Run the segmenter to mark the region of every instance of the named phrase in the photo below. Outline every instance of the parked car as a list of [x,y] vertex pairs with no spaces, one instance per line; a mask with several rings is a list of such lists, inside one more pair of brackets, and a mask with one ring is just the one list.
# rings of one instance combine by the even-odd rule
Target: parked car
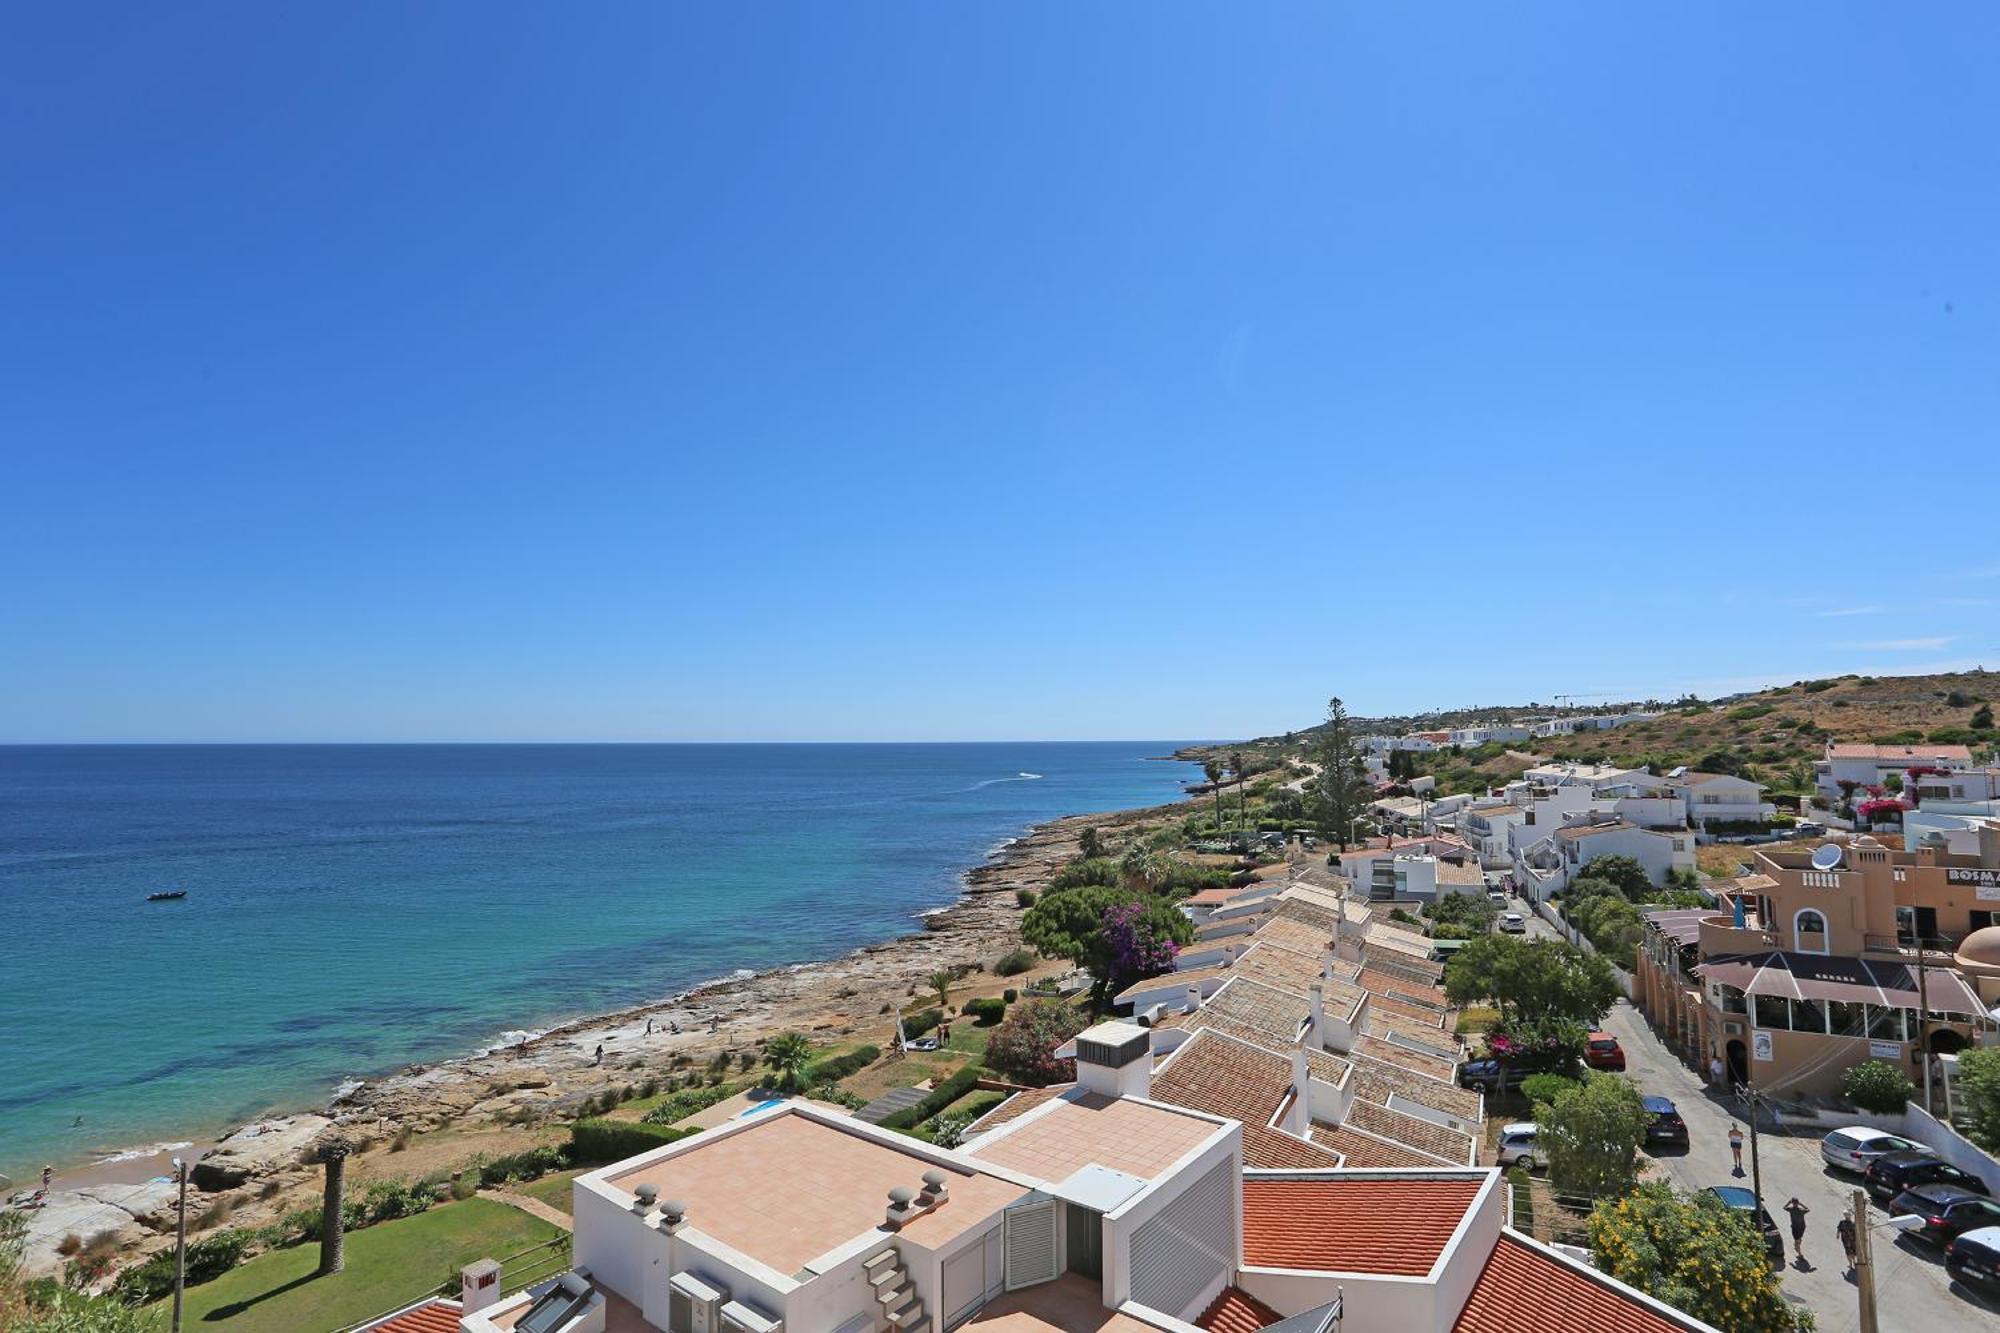
[[1497,891],[1489,891],[1488,894],[1489,901],[1496,907],[1504,907],[1507,901],[1507,897],[1503,892]]
[[1990,1195],[1990,1190],[1981,1178],[1935,1156],[1926,1149],[1887,1153],[1870,1162],[1864,1173],[1864,1186],[1875,1203],[1886,1206],[1894,1197],[1918,1185],[1933,1184],[1951,1185],[1979,1195]]
[[1822,1159],[1830,1166],[1842,1171],[1861,1174],[1877,1159],[1890,1153],[1911,1152],[1931,1153],[1929,1149],[1915,1142],[1881,1130],[1856,1126],[1833,1131],[1822,1139]]
[[1672,1101],[1664,1097],[1649,1095],[1642,1097],[1642,1106],[1649,1117],[1645,1130],[1646,1145],[1664,1144],[1685,1147],[1690,1143],[1688,1127]]
[[1531,1071],[1507,1065],[1500,1061],[1489,1057],[1466,1062],[1459,1068],[1457,1080],[1461,1086],[1478,1091],[1490,1096],[1500,1092],[1517,1090]]
[[1526,930],[1525,920],[1520,913],[1508,912],[1501,916],[1498,925],[1499,930],[1505,933],[1523,934]]
[[1950,1185],[1920,1185],[1897,1196],[1887,1208],[1892,1217],[1916,1213],[1926,1219],[1924,1225],[1910,1230],[1907,1234],[1940,1247],[1968,1230],[2000,1226],[2000,1205],[1985,1196]]
[[1793,833],[1799,837],[1822,836],[1828,832],[1827,828],[1823,823],[1807,820],[1799,820],[1793,827]]
[[1946,1245],[1944,1264],[1950,1276],[1970,1289],[1994,1297],[2000,1297],[2000,1227],[1982,1226],[1962,1233]]
[[1711,1186],[1702,1191],[1714,1196],[1732,1210],[1745,1216],[1746,1220],[1752,1220],[1764,1237],[1767,1256],[1774,1265],[1782,1266],[1784,1259],[1784,1243],[1778,1228],[1767,1209],[1758,1206],[1754,1190],[1739,1186]]
[[1518,1165],[1529,1171],[1535,1170],[1544,1160],[1538,1150],[1537,1125],[1532,1122],[1517,1122],[1504,1125],[1498,1142],[1497,1161],[1502,1167]]
[[1626,1056],[1616,1038],[1605,1032],[1591,1032],[1585,1050],[1585,1062],[1590,1068],[1622,1073],[1626,1068]]

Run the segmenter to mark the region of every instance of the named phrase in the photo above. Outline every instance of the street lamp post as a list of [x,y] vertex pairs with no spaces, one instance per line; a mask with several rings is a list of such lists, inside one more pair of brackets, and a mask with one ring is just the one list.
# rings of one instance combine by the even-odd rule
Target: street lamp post
[[186,1247],[186,1215],[188,1164],[183,1158],[175,1157],[171,1162],[176,1174],[178,1185],[175,1264],[171,1333],[180,1333],[182,1324]]
[[1853,1222],[1855,1233],[1855,1265],[1859,1306],[1859,1333],[1878,1333],[1878,1328],[1872,1260],[1871,1232],[1878,1227],[1898,1231],[1911,1230],[1924,1224],[1924,1218],[1918,1213],[1889,1218],[1886,1222],[1871,1226],[1867,1214],[1867,1194],[1860,1188],[1853,1191]]

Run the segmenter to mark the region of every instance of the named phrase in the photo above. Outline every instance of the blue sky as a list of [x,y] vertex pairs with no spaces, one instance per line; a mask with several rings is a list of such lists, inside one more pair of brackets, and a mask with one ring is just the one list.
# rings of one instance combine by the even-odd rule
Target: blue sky
[[1363,713],[1604,692],[1714,692],[1809,675],[2000,663],[2000,551],[1991,514],[2000,461],[2000,12],[1989,5],[1032,6],[543,6],[483,4],[23,9],[0,65],[0,739],[840,739],[1230,736],[1309,723],[1336,691]]

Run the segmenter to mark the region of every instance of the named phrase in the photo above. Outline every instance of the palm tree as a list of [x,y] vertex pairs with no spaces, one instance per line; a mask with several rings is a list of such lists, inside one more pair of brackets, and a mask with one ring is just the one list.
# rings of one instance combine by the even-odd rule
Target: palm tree
[[315,1144],[315,1155],[324,1168],[323,1197],[318,1275],[329,1276],[341,1272],[344,1266],[344,1184],[345,1162],[352,1148],[337,1130],[323,1135]]
[[1217,828],[1221,829],[1222,817],[1220,802],[1220,790],[1221,780],[1224,770],[1221,764],[1212,758],[1203,761],[1203,769],[1206,780],[1210,784],[1215,800]]
[[787,1032],[772,1038],[765,1047],[764,1061],[777,1075],[777,1086],[780,1091],[797,1092],[803,1084],[805,1071],[810,1061],[811,1049],[809,1040],[803,1033]]
[[1169,867],[1164,857],[1140,844],[1135,843],[1120,860],[1120,875],[1127,885],[1151,892],[1156,891],[1167,879]]
[[941,1011],[948,1011],[949,993],[956,978],[953,972],[947,969],[941,969],[928,976],[928,984],[937,997],[938,1006]]
[[1242,752],[1232,752],[1230,757],[1231,767],[1239,793],[1239,821],[1247,829],[1247,799],[1245,791],[1245,761]]

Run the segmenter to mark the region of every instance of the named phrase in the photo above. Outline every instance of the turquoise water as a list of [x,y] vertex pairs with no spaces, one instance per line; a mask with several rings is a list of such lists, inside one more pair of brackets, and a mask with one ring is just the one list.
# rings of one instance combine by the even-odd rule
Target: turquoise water
[[[340,1080],[475,1050],[515,1030],[658,998],[728,973],[829,956],[913,929],[917,914],[953,900],[961,873],[1030,824],[1060,815],[1170,801],[1198,773],[1190,764],[1149,762],[1180,742],[928,745],[0,747],[0,904],[8,933],[0,1009],[0,1169],[12,1173],[231,1125],[269,1109],[321,1103]],[[147,892],[186,889],[182,902],[146,903]]]

